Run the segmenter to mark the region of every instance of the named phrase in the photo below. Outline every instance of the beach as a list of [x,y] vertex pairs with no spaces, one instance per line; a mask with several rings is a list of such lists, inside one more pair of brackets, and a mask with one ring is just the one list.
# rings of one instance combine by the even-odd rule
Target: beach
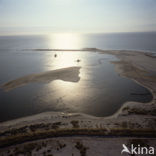
[[17,1],[19,0],[0,0],[0,77],[0,156],[137,156],[156,155],[156,21],[156,1],[136,0],[119,1],[111,0],[75,1],[69,0],[65,1],[61,0],[46,1],[40,0],[29,1],[25,0]]
[[34,74],[23,77],[9,82],[4,84],[3,86],[2,84],[2,88],[7,91],[9,91],[15,88],[20,87],[27,84],[34,82],[50,82],[56,80],[60,80],[74,82],[80,81],[78,80],[80,79],[78,75],[79,75],[79,73],[80,67],[70,67],[68,68],[59,69],[55,70],[46,72],[38,74]]

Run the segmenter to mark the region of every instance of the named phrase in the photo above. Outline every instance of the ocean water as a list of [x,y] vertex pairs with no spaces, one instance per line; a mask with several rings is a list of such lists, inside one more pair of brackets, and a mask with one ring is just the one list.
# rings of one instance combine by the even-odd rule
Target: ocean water
[[14,36],[0,36],[0,49],[15,50],[39,48],[56,48],[63,49],[61,48],[76,49],[88,47],[93,47],[100,48],[106,50],[130,50],[147,51],[156,52],[156,32],[145,32],[143,33],[115,33],[95,34],[58,34],[42,35]]
[[[121,107],[124,102],[129,101],[148,102],[152,99],[152,95],[148,90],[129,79],[120,76],[116,73],[114,65],[109,62],[117,60],[114,56],[106,54],[102,54],[90,52],[70,51],[71,52],[56,51],[58,52],[50,51],[34,51],[30,49],[47,49],[51,48],[66,49],[78,49],[88,47],[94,47],[103,49],[114,50],[118,49],[123,50],[132,50],[156,52],[156,33],[129,33],[123,34],[56,34],[45,36],[40,35],[32,36],[1,36],[0,39],[0,85],[14,79],[34,73],[38,73],[61,68],[73,66],[81,66],[80,75],[80,82],[75,83],[58,80],[48,83],[32,83],[6,92],[0,88],[0,121],[4,121],[18,118],[42,112],[50,111],[79,112],[97,116],[109,116],[113,114]],[[75,61],[79,58],[80,62]],[[57,53],[57,57],[53,56]],[[146,94],[143,96],[138,94]]]

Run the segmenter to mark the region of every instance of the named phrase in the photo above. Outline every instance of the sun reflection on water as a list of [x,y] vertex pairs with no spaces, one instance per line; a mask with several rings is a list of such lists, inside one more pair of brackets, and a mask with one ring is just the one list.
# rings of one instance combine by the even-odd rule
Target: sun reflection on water
[[50,47],[53,47],[55,49],[79,49],[82,42],[82,36],[80,34],[68,33],[61,33],[57,34],[54,34],[49,36],[50,40]]
[[[86,76],[85,75],[85,71],[84,68],[83,68],[86,63],[86,61],[82,52],[74,52],[68,51],[70,52],[55,52],[57,53],[57,57],[55,59],[54,55],[55,55],[54,53],[50,55],[51,56],[47,58],[48,70],[50,70],[70,67],[75,66],[81,66],[80,72],[79,77],[80,75],[80,81],[76,83],[63,81],[61,80],[50,83],[48,86],[49,90],[51,88],[53,90],[57,90],[57,95],[60,97],[66,94],[70,93],[74,91],[75,92],[79,92],[80,90],[80,86],[79,88],[81,81],[82,77]],[[81,60],[79,61],[81,62],[77,62],[77,59]]]
[[[45,101],[50,101],[47,103],[49,103],[53,104],[55,100],[57,105],[61,104],[59,103],[61,102],[66,104],[62,106],[64,107],[73,108],[73,111],[75,106],[74,106],[72,101],[78,101],[79,95],[82,91],[82,87],[84,82],[82,81],[82,77],[85,77],[85,71],[83,68],[87,62],[85,55],[85,53],[81,51],[52,51],[47,53],[49,54],[45,56],[45,65],[46,71],[74,66],[81,66],[80,72],[79,77],[80,75],[80,81],[76,83],[70,82],[66,82],[61,80],[57,80],[47,85],[47,90],[52,95],[48,95],[45,97]],[[67,34],[54,34],[50,36],[49,41],[49,47],[52,47],[52,49],[78,49],[82,48],[80,46],[82,42],[82,37],[78,34],[69,34],[65,33]],[[78,106],[81,107],[81,105]]]

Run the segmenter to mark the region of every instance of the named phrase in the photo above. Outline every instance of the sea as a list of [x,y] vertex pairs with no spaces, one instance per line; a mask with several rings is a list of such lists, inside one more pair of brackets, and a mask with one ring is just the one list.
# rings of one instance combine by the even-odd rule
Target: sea
[[[58,80],[47,83],[32,83],[9,91],[5,91],[0,87],[0,122],[11,120],[43,112],[52,111],[58,111],[70,113],[78,112],[96,116],[110,116],[117,112],[124,103],[128,101],[147,102],[152,101],[152,95],[149,90],[129,79],[121,76],[116,72],[115,67],[110,61],[118,61],[114,56],[107,54],[102,54],[90,52],[72,51],[72,49],[93,48],[97,48],[105,50],[132,50],[150,53],[154,56],[156,55],[156,32],[140,32],[136,33],[119,33],[87,34],[65,33],[54,33],[46,35],[26,35],[4,36],[0,36],[0,86],[7,82],[30,74],[39,73],[72,66],[81,66],[80,75],[80,81],[76,83]],[[49,51],[49,49],[68,49],[71,51]],[[56,53],[58,57],[54,57]]]

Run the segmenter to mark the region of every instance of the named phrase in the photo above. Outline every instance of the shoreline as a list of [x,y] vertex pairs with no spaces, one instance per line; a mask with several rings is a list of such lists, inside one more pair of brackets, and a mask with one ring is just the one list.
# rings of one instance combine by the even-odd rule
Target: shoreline
[[89,51],[94,51],[98,52],[102,54],[107,54],[114,55],[120,60],[112,62],[115,66],[117,72],[121,76],[129,78],[138,83],[146,88],[151,92],[153,96],[153,100],[148,103],[128,102],[124,103],[122,107],[113,115],[108,117],[97,117],[80,113],[74,113],[52,112],[47,112],[34,115],[4,122],[0,123],[0,142],[0,146],[3,146],[5,141],[8,141],[8,146],[12,141],[12,133],[15,139],[21,140],[23,139],[17,139],[22,136],[27,137],[27,133],[31,136],[36,136],[37,133],[48,134],[51,129],[54,132],[50,132],[51,134],[55,132],[64,131],[62,132],[69,131],[67,132],[75,131],[75,134],[79,132],[83,129],[86,130],[97,130],[96,134],[101,133],[106,136],[108,136],[115,131],[116,136],[124,136],[124,133],[128,133],[131,137],[139,133],[143,134],[142,136],[154,135],[156,130],[156,84],[156,75],[151,76],[150,77],[148,73],[156,72],[156,64],[155,57],[147,56],[145,52],[130,51],[126,50],[121,51],[117,50],[113,51],[109,51],[93,48],[86,48],[82,50]]
[[56,80],[60,80],[72,82],[78,82],[80,79],[79,75],[81,67],[77,66],[72,66],[74,67],[63,68],[49,71],[36,74],[33,74],[29,75],[13,80],[6,83],[2,84],[2,86],[0,86],[5,91],[9,91],[15,88],[17,88],[33,82],[50,82]]

